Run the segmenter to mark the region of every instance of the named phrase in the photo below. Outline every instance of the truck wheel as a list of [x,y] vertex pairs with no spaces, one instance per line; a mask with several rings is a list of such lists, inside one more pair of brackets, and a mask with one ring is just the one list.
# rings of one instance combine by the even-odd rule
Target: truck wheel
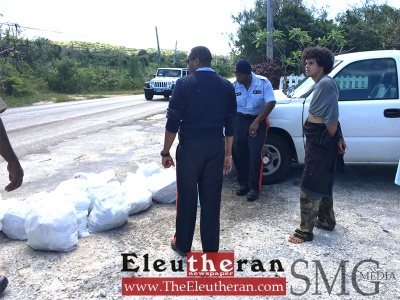
[[264,145],[263,150],[264,163],[263,172],[263,177],[262,184],[266,185],[269,184],[273,184],[283,180],[287,177],[290,171],[292,162],[291,154],[291,150],[289,145],[286,140],[279,136],[275,134],[268,134],[266,142]]
[[153,94],[149,93],[150,92],[145,92],[145,99],[148,100],[152,100],[153,98]]

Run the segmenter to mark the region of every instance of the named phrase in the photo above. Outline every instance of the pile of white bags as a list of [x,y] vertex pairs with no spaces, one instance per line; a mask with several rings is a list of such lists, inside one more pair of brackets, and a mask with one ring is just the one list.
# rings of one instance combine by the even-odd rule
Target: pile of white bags
[[129,216],[144,211],[150,207],[153,199],[161,203],[171,203],[175,201],[176,193],[176,175],[174,169],[163,170],[156,163],[140,164],[136,173],[127,173],[126,179],[122,183],[114,180],[115,175],[114,171],[110,170],[100,173],[87,173],[81,172],[74,174],[73,178],[60,183],[54,191],[37,193],[29,196],[24,202],[13,199],[0,201],[0,229],[9,239],[27,240],[28,245],[34,249],[65,252],[69,252],[77,247],[78,239],[90,235],[90,232],[101,232],[122,226],[128,220]]

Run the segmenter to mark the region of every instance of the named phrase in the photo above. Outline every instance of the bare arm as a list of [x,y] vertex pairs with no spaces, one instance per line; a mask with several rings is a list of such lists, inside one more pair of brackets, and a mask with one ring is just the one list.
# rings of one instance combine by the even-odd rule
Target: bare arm
[[276,101],[270,101],[265,105],[263,109],[250,126],[249,129],[249,135],[255,135],[256,133],[260,122],[264,120],[268,117],[270,113],[273,109],[275,107]]
[[[176,137],[176,133],[173,133],[167,130],[165,130],[164,145],[162,152],[163,153],[169,153],[171,147]],[[173,160],[171,156],[169,155],[165,157],[162,157],[162,165],[166,168],[168,168],[175,165]]]
[[14,152],[7,135],[5,128],[1,119],[0,120],[0,155],[8,162],[7,169],[9,173],[9,178],[10,182],[5,188],[6,191],[11,191],[16,189],[22,185],[24,173],[19,161],[15,153]]
[[223,174],[225,175],[231,172],[232,168],[232,152],[233,136],[226,136],[225,139],[225,154],[224,167]]

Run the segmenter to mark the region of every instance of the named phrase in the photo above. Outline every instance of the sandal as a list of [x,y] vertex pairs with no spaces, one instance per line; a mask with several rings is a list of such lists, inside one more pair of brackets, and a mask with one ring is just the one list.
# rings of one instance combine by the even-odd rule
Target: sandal
[[299,244],[308,241],[312,241],[313,239],[313,233],[308,233],[300,231],[302,230],[296,229],[294,234],[289,238],[289,242],[291,242],[295,244]]

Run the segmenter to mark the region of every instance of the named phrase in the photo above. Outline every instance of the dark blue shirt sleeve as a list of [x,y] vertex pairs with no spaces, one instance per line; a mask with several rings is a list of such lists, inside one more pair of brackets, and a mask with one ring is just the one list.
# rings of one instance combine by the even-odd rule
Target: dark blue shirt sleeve
[[177,133],[185,110],[185,103],[183,95],[183,90],[180,78],[176,83],[173,93],[169,101],[169,105],[167,109],[167,115],[166,130],[173,133]]
[[237,106],[235,90],[232,85],[232,90],[229,97],[230,100],[229,105],[227,117],[225,127],[225,136],[233,136],[234,134],[234,127],[233,122],[237,112]]

